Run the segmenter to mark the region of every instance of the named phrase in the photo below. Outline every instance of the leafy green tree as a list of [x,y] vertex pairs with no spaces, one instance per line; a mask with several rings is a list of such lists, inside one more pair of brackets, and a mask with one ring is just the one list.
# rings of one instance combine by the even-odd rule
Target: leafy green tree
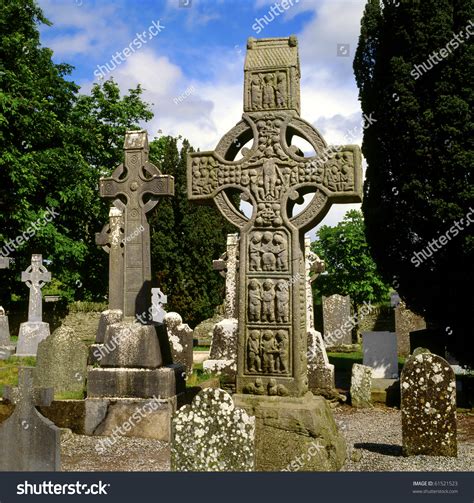
[[225,220],[215,208],[191,204],[187,198],[186,164],[187,154],[193,150],[185,139],[179,152],[177,144],[181,138],[167,137],[157,138],[150,146],[150,160],[161,165],[162,173],[175,176],[175,198],[164,198],[150,218],[150,224],[152,231],[152,264],[156,283],[168,296],[167,310],[179,312],[186,323],[195,326],[201,321],[212,316],[216,307],[221,304],[224,296],[224,283],[222,278],[212,267],[212,261],[225,251],[227,233],[235,232],[234,228]]
[[354,66],[363,112],[374,117],[377,121],[364,131],[363,152],[368,163],[363,206],[367,238],[372,254],[386,281],[393,283],[410,308],[437,325],[445,336],[449,350],[466,363],[474,363],[474,339],[472,335],[472,314],[474,306],[473,269],[474,236],[467,216],[474,207],[473,152],[473,96],[474,46],[468,39],[474,17],[474,3],[470,0],[430,0],[397,2],[368,0],[362,21],[361,33]]
[[141,100],[141,89],[130,90],[128,95],[121,98],[117,84],[110,82],[94,86],[90,96],[78,96],[78,85],[67,79],[73,68],[66,64],[53,64],[51,50],[40,45],[38,24],[50,24],[34,0],[12,0],[2,5],[0,12],[1,37],[0,42],[0,149],[0,252],[15,259],[8,282],[13,293],[17,292],[24,296],[24,287],[18,282],[19,272],[29,264],[32,253],[42,253],[44,259],[51,261],[49,267],[55,279],[54,288],[66,298],[94,298],[106,294],[106,261],[97,259],[100,252],[94,244],[94,235],[107,220],[108,207],[99,200],[98,181],[100,175],[108,173],[120,160],[124,131],[129,128],[136,128],[139,121],[151,119],[152,114]]
[[389,286],[384,282],[377,271],[377,267],[372,258],[365,238],[363,217],[361,211],[349,210],[342,221],[334,227],[322,226],[317,233],[317,240],[311,244],[312,251],[325,261],[326,274],[320,274],[314,284],[320,294],[327,296],[334,294],[349,295],[354,306],[354,311],[365,302],[377,303],[386,301],[390,290]]

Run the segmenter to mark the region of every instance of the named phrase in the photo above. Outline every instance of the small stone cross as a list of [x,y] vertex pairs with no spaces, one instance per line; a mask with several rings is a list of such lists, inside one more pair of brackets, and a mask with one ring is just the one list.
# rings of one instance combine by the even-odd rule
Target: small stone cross
[[30,322],[42,321],[42,295],[41,290],[47,282],[51,282],[51,275],[42,264],[42,255],[33,254],[31,264],[26,271],[22,272],[21,278],[22,282],[25,282],[30,291],[29,301],[28,320]]

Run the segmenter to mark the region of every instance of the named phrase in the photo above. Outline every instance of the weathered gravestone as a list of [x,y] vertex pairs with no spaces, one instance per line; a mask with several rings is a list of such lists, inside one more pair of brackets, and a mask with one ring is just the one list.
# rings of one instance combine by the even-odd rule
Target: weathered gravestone
[[167,296],[162,292],[160,288],[152,288],[152,321],[158,323],[163,323],[166,313],[164,307],[167,303]]
[[[150,398],[158,398],[160,406],[152,412],[151,420],[140,424],[141,436],[169,440],[172,413],[176,408],[176,394],[184,390],[184,367],[179,364],[163,365],[163,359],[156,328],[151,324],[150,287],[150,254],[149,231],[146,215],[157,204],[159,195],[172,195],[174,191],[174,178],[161,174],[157,167],[148,162],[148,143],[146,131],[131,131],[126,133],[124,145],[125,161],[114,172],[112,178],[101,179],[101,197],[116,198],[113,205],[122,211],[123,216],[117,214],[103,233],[112,235],[108,239],[104,237],[101,242],[110,244],[109,254],[115,253],[116,260],[109,260],[109,266],[113,269],[109,273],[110,282],[109,291],[116,287],[122,292],[110,307],[107,319],[102,319],[104,328],[97,336],[104,339],[94,344],[92,360],[97,366],[88,370],[85,429],[87,434],[112,434],[116,425],[135,409],[139,411]],[[116,249],[122,217],[124,230],[121,245],[123,249],[123,259]],[[153,422],[162,426],[154,427]]]
[[203,370],[225,375],[229,381],[235,381],[237,370],[237,347],[238,321],[234,318],[226,318],[215,325],[213,335],[209,359],[203,362]]
[[[300,118],[300,72],[297,39],[293,36],[288,38],[249,39],[245,67],[244,118],[219,143],[214,152],[196,152],[188,156],[188,193],[190,200],[213,201],[224,216],[240,230],[239,269],[238,357],[237,362],[236,403],[254,411],[263,429],[260,433],[257,426],[257,469],[283,469],[294,455],[293,446],[301,446],[320,433],[321,421],[314,422],[318,413],[334,423],[330,412],[321,412],[320,408],[328,407],[326,402],[308,397],[306,299],[306,286],[303,233],[321,221],[333,202],[358,202],[361,198],[361,154],[358,146],[347,146],[330,150],[320,135],[311,125]],[[334,425],[329,441],[334,449],[327,448],[337,454],[327,463],[327,469],[339,469],[345,454],[344,441],[338,435]],[[234,206],[231,194],[236,191],[253,206],[252,216],[247,217]],[[318,155],[306,158],[302,151],[291,142],[295,136],[307,139]],[[286,414],[290,401],[292,413],[310,426],[304,439],[294,423],[288,422]],[[311,203],[297,215],[293,214],[294,205],[310,192],[314,193]],[[241,147],[252,139],[251,149],[242,149],[242,159],[235,160]],[[294,438],[292,443],[289,438],[281,445],[279,433]],[[274,416],[272,427],[266,422],[267,414]]]
[[335,294],[328,297],[322,296],[323,323],[324,329],[324,340],[327,347],[335,347],[343,345],[348,345],[352,344],[351,322],[351,304],[349,296],[344,296]]
[[37,355],[36,366],[34,372],[34,385],[40,387],[54,387],[55,393],[76,392],[83,392],[87,373],[87,363],[88,351],[86,345],[81,342],[77,337],[75,331],[71,328],[63,326],[57,329],[47,338],[39,343]]
[[3,396],[6,400],[15,404],[14,413],[0,425],[0,471],[60,471],[60,429],[36,410],[35,406],[50,406],[53,399],[53,388],[33,388],[33,368],[19,368],[19,383],[17,388],[5,387]]
[[395,327],[397,338],[397,348],[399,356],[408,356],[410,353],[410,333],[419,330],[426,329],[426,323],[423,317],[417,315],[406,307],[404,302],[400,301],[395,308]]
[[214,270],[220,271],[225,278],[226,283],[225,290],[224,314],[226,319],[237,318],[238,304],[238,254],[239,238],[238,234],[228,234],[227,239],[226,252],[221,256],[219,260],[213,260],[213,266]]
[[181,363],[185,368],[187,377],[191,377],[193,370],[193,332],[189,325],[183,323],[182,317],[177,313],[171,312],[165,314],[163,322],[165,326],[171,350],[171,354],[173,363]]
[[392,332],[362,332],[363,354],[363,364],[373,369],[373,378],[386,379],[394,379],[398,378],[398,367],[397,344],[396,334]]
[[456,457],[457,453],[456,392],[455,375],[449,363],[439,356],[420,348],[407,360],[403,369],[401,379],[401,404],[403,449],[404,455],[426,455]]
[[21,278],[30,290],[28,314],[28,321],[20,325],[17,348],[16,352],[17,356],[36,356],[38,346],[39,342],[43,340],[50,335],[50,331],[49,324],[42,321],[42,294],[41,290],[46,283],[51,281],[51,275],[42,264],[42,255],[33,255],[31,265],[22,274]]
[[352,406],[359,408],[365,408],[373,406],[371,397],[372,391],[372,369],[364,365],[357,364],[353,364],[352,369],[351,384],[350,393]]
[[[11,342],[10,337],[9,320],[6,314],[4,309],[0,305],[0,360],[4,360],[9,358],[15,351],[15,346]],[[10,263],[10,259],[6,257],[0,257],[0,269],[5,269],[9,268]]]
[[255,463],[255,418],[250,416],[242,409],[235,407],[231,395],[220,389],[205,389],[195,397],[191,405],[187,405],[176,412],[173,418],[173,438],[171,446],[171,470],[176,471],[203,471],[210,472],[217,471],[221,472],[234,471],[253,471]]
[[319,274],[325,270],[325,264],[310,248],[311,242],[309,237],[305,237],[305,262],[306,284],[307,323],[308,335],[308,386],[311,391],[316,394],[332,394],[335,389],[335,380],[334,365],[330,364],[321,333],[315,330],[314,325],[314,310],[313,301],[312,282],[315,281]]
[[[149,312],[151,273],[150,250],[150,231],[146,216],[157,204],[160,196],[174,196],[174,177],[167,175],[162,175],[159,169],[148,161],[149,149],[147,131],[128,131],[125,136],[124,149],[124,163],[117,167],[110,178],[101,178],[100,183],[100,193],[101,197],[113,200],[114,206],[123,212],[123,260],[117,257],[119,271],[111,270],[110,277],[113,282],[110,286],[111,292],[115,287],[121,296],[112,308],[122,310],[125,317],[140,315]],[[123,275],[120,271],[123,263]]]

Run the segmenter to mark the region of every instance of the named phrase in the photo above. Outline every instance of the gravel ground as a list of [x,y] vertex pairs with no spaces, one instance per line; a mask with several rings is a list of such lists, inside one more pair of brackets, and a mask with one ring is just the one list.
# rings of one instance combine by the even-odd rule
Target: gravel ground
[[344,406],[334,410],[334,417],[348,444],[348,458],[342,471],[474,471],[474,416],[469,414],[458,414],[458,458],[453,458],[426,456],[416,456],[406,457],[402,456],[401,414],[399,410],[382,406],[377,406],[372,409],[355,409],[348,406]]
[[[348,459],[342,471],[474,471],[474,414],[458,414],[458,458],[449,458],[425,456],[403,457],[401,451],[401,415],[399,410],[380,406],[370,409],[356,409],[345,405],[334,410],[334,417],[348,444]],[[66,431],[63,435],[61,444],[63,471],[166,471],[170,469],[169,459],[170,454],[168,443],[153,440],[123,437],[100,453],[100,447],[104,447],[103,441],[108,437],[93,437],[76,435]]]

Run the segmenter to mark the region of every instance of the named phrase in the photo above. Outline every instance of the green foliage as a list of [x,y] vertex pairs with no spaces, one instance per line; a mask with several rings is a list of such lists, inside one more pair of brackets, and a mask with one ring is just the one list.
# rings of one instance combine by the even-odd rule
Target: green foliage
[[[474,207],[473,152],[473,96],[474,46],[466,38],[466,27],[474,17],[474,3],[470,0],[424,0],[420,2],[405,1],[398,4],[384,0],[382,10],[379,0],[368,0],[363,18],[360,38],[354,66],[363,112],[376,118],[376,122],[364,131],[363,152],[368,164],[364,192],[363,210],[365,218],[367,239],[373,255],[386,281],[392,283],[410,308],[437,325],[443,334],[449,335],[446,341],[450,351],[465,363],[474,363],[474,339],[472,335],[472,313],[474,305],[473,270],[474,235],[465,215]],[[431,257],[420,261],[415,254],[443,235],[449,237],[446,244],[431,253]],[[427,58],[443,49],[448,55],[430,63]],[[463,231],[454,227],[456,221],[462,223]],[[433,68],[425,71],[420,67],[424,63]]]
[[[124,130],[137,128],[140,121],[151,119],[152,114],[141,98],[142,90],[138,87],[122,97],[117,85],[112,80],[92,87],[91,96],[79,96],[79,87],[68,79],[72,69],[69,65],[52,63],[52,50],[40,46],[38,24],[49,24],[33,0],[13,0],[6,3],[0,11],[1,38],[0,43],[0,196],[0,252],[16,259],[10,271],[5,271],[5,283],[10,285],[10,294],[24,295],[24,287],[19,281],[19,273],[29,265],[32,253],[42,253],[44,259],[51,261],[48,266],[63,297],[70,301],[76,298],[96,300],[106,293],[107,261],[103,259],[103,252],[95,245],[94,236],[108,220],[108,204],[100,200],[97,184],[100,176],[108,173],[121,161]],[[48,208],[54,211],[48,217]]]
[[354,210],[347,212],[342,222],[334,227],[322,226],[317,233],[317,240],[311,244],[311,248],[325,263],[327,274],[321,274],[313,284],[322,295],[328,296],[333,294],[350,295],[351,299],[355,306],[362,305],[364,301],[374,303],[386,301],[390,289],[381,278],[377,271],[376,265],[371,257],[364,233],[364,221],[361,212]]
[[175,311],[181,314],[185,323],[195,326],[203,320],[213,316],[215,308],[221,303],[224,296],[224,280],[212,267],[212,261],[220,256],[225,250],[227,233],[236,231],[219,213],[215,208],[191,204],[187,198],[186,160],[188,152],[193,151],[185,139],[179,153],[177,143],[180,138],[162,137],[150,143],[150,159],[156,164],[160,164],[163,173],[173,175],[175,179],[175,197],[163,200],[149,218],[152,231],[152,244],[151,248],[152,266],[156,283],[168,296],[167,311]]

